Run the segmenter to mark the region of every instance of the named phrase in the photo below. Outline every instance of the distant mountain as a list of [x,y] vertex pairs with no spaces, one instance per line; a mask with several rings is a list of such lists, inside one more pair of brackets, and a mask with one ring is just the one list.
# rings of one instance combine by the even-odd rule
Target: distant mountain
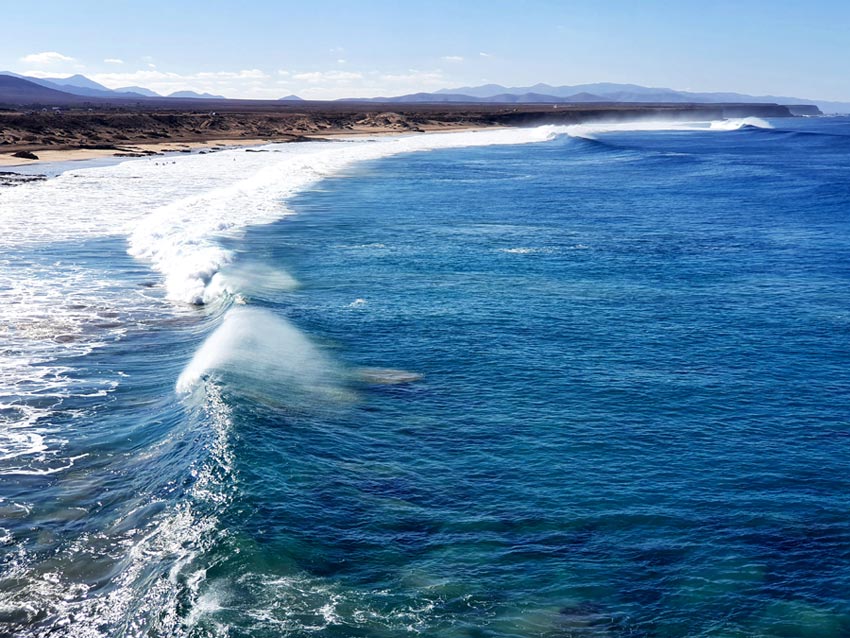
[[0,74],[0,104],[19,105],[19,104],[56,105],[82,104],[90,102],[84,97],[56,90],[14,75]]
[[358,98],[343,98],[335,101],[344,102],[367,102],[390,103],[448,103],[452,102],[465,103],[473,103],[481,101],[469,95],[428,93],[423,92],[392,97]]
[[542,104],[546,103],[587,102],[603,102],[607,100],[599,96],[586,93],[582,93],[567,97],[561,97],[537,93],[530,92],[518,95],[509,93],[504,93],[485,98],[481,98],[481,101],[492,103]]
[[591,100],[579,99],[584,93],[593,96],[599,101],[618,102],[687,103],[728,103],[732,102],[747,103],[810,104],[815,104],[826,113],[850,113],[850,103],[805,99],[796,97],[767,95],[757,96],[731,92],[701,92],[679,91],[667,88],[648,87],[632,84],[608,83],[556,86],[541,83],[525,87],[506,87],[494,84],[489,84],[476,87],[465,87],[438,90],[435,95],[454,95],[461,94],[477,98],[475,101],[489,101],[495,97],[503,98],[507,95],[519,96],[531,94],[562,98],[577,102]]
[[[127,87],[127,89],[112,90],[81,75],[76,75],[66,78],[36,78],[5,71],[0,74],[26,80],[44,87],[79,96],[110,98],[120,97],[125,98],[137,98],[149,96],[144,91],[156,96],[156,94],[140,87]],[[129,89],[137,89],[130,92]]]
[[[532,92],[527,92],[519,94],[504,92],[488,96],[476,96],[471,94],[439,92],[433,93],[419,93],[390,97],[362,98],[349,98],[338,101],[357,102],[412,103],[428,103],[432,104],[447,103],[459,103],[474,104],[478,103],[509,104],[555,104],[578,103],[599,103],[620,101],[585,92],[578,93],[564,97]],[[503,91],[508,91],[503,86]]]
[[80,74],[77,74],[66,78],[44,78],[43,81],[48,82],[55,85],[100,91],[111,92],[111,90],[107,87],[96,82]]
[[[445,103],[542,104],[620,102],[655,103],[775,103],[785,105],[815,104],[825,113],[850,113],[850,103],[824,101],[782,96],[755,96],[737,93],[698,92],[678,91],[667,88],[647,87],[631,84],[599,83],[568,86],[554,86],[541,83],[526,87],[507,87],[495,84],[454,89],[443,89],[433,93],[423,92],[397,96],[369,98],[351,98],[337,101],[351,102],[440,104]],[[0,72],[0,77],[19,79],[56,92],[60,95],[118,100],[146,100],[164,97],[146,88],[133,86],[112,90],[82,75],[76,75],[65,78],[34,78],[10,72]],[[44,93],[42,101],[31,97],[22,102],[11,99],[11,93],[0,95],[8,103],[74,104],[81,101],[68,99],[60,101],[55,94]],[[192,91],[179,91],[169,94],[168,98],[224,100],[223,96]],[[32,88],[25,90],[19,86],[14,95],[36,94]],[[304,101],[298,95],[287,95],[278,101]]]
[[169,94],[167,97],[174,98],[190,98],[215,99],[226,99],[224,96],[207,93],[200,93],[193,91],[188,90],[184,91],[180,91]]
[[484,98],[494,96],[503,93],[531,92],[530,88],[525,91],[511,91],[503,86],[495,84],[488,84],[476,87],[465,87],[454,89],[442,89],[435,92],[438,94],[454,94],[467,96],[477,98]]
[[[155,98],[164,99],[151,91],[138,87],[126,87],[145,91],[148,95],[136,92],[103,90],[76,86],[71,84],[63,85],[53,84],[52,81],[30,78],[9,72],[0,72],[0,104],[15,105],[36,105],[53,106],[107,103],[111,101],[121,103],[133,102]],[[192,92],[191,97],[197,97]]]
[[129,86],[115,89],[114,88],[114,92],[119,93],[131,93],[148,97],[162,97],[161,95],[149,89],[143,87],[135,86]]
[[26,79],[50,88],[52,88],[76,95],[91,97],[112,97],[115,93],[106,87],[83,76],[78,74],[67,78],[35,78],[27,77]]

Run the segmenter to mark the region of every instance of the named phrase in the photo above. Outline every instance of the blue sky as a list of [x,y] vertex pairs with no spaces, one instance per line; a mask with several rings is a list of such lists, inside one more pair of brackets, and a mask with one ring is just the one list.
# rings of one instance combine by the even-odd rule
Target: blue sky
[[313,99],[387,95],[492,82],[507,85],[625,82],[681,89],[791,95],[796,97],[850,101],[850,34],[850,1],[662,1],[658,0],[608,1],[429,1],[243,1],[147,0],[143,2],[78,0],[26,2],[0,0],[3,18],[0,69],[46,77],[82,73],[110,87],[141,85],[163,93],[181,89],[208,91],[232,97],[274,98],[293,93]]

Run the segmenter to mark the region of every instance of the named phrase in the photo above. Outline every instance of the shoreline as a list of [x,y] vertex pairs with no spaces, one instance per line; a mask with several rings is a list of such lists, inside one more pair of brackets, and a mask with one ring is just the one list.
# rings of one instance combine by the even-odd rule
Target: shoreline
[[98,159],[142,159],[148,157],[157,157],[179,153],[192,154],[275,144],[302,142],[319,142],[350,138],[394,136],[507,128],[499,125],[442,124],[422,127],[418,130],[401,130],[389,128],[366,128],[358,130],[336,129],[305,136],[299,135],[291,135],[262,138],[227,138],[203,140],[177,140],[117,145],[110,148],[73,148],[33,150],[38,159],[29,159],[14,156],[13,151],[0,152],[0,169],[16,169],[70,162],[82,162]]
[[680,121],[700,121],[741,117],[781,117],[792,116],[787,107],[771,104],[651,104],[636,103],[552,105],[460,104],[300,104],[296,107],[276,104],[235,105],[226,101],[204,104],[203,110],[194,105],[186,110],[118,107],[84,108],[69,106],[38,110],[0,109],[0,167],[31,166],[41,162],[59,162],[112,157],[143,157],[171,151],[188,153],[223,147],[237,147],[349,137],[511,127],[530,127],[548,124],[561,125],[658,119]]

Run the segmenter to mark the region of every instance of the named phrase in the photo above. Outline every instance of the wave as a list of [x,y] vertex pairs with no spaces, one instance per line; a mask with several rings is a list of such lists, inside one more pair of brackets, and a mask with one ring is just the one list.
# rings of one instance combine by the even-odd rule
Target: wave
[[268,310],[247,306],[237,306],[227,311],[221,324],[203,343],[177,380],[175,388],[179,394],[188,395],[205,392],[206,382],[212,379],[217,384],[223,384],[229,391],[271,407],[291,409],[315,405],[317,398],[326,401],[347,401],[352,397],[344,387],[344,373],[306,335],[291,324]]
[[748,127],[763,129],[770,129],[774,127],[768,122],[758,117],[749,117],[710,121],[690,121],[646,120],[629,122],[611,123],[604,122],[548,127],[554,132],[588,140],[597,141],[597,135],[617,132],[688,131],[733,131]]
[[755,117],[748,117],[744,118],[733,118],[710,123],[710,130],[729,131],[740,130],[745,128],[766,129],[773,129],[772,125],[763,119]]

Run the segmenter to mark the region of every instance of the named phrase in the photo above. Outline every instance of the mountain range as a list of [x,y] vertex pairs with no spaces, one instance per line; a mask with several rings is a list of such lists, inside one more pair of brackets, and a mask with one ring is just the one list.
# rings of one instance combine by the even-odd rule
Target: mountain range
[[509,87],[496,84],[489,84],[438,90],[432,93],[418,93],[392,97],[382,97],[353,100],[374,102],[435,103],[460,102],[536,104],[621,102],[640,103],[748,103],[815,104],[825,113],[850,113],[850,103],[808,99],[786,96],[756,96],[732,92],[700,92],[682,91],[666,88],[645,87],[633,84],[601,83],[556,86],[540,83],[531,86]]
[[25,80],[46,88],[83,97],[132,99],[137,98],[160,98],[164,97],[183,98],[226,99],[222,96],[191,91],[178,91],[164,96],[144,87],[132,86],[124,87],[113,90],[86,77],[78,74],[65,78],[38,78],[22,75],[3,70],[0,74]]
[[[850,103],[815,100],[784,96],[756,96],[731,92],[694,92],[641,86],[633,84],[602,83],[556,86],[541,83],[530,86],[508,87],[496,84],[489,84],[387,97],[341,99],[336,101],[380,103],[449,103],[530,104],[593,103],[629,102],[634,103],[773,103],[786,105],[815,104],[825,113],[850,113]],[[25,81],[29,87],[21,83],[11,86],[8,81],[0,82],[0,102],[15,103],[63,103],[78,103],[80,98],[107,98],[127,100],[139,100],[173,98],[223,100],[223,96],[191,91],[178,91],[164,96],[144,87],[132,86],[111,89],[82,75],[75,75],[65,78],[36,78],[9,72],[0,72],[0,81],[5,76]],[[296,95],[288,95],[278,100],[287,102],[304,101]],[[33,84],[45,90],[41,94]]]

